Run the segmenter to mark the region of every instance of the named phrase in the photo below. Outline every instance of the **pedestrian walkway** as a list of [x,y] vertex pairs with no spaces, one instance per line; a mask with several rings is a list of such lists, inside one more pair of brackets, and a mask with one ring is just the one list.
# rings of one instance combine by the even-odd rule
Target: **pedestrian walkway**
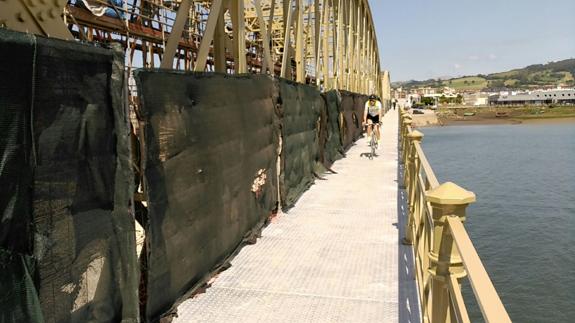
[[412,272],[413,261],[410,247],[402,246],[399,242],[403,232],[404,191],[398,190],[397,111],[392,110],[382,119],[383,139],[376,158],[370,160],[364,155],[370,152],[366,139],[359,140],[347,153],[347,157],[335,163],[333,169],[337,174],[326,175],[326,180],[318,180],[288,213],[280,214],[264,231],[256,244],[244,247],[232,261],[232,267],[221,273],[206,292],[184,302],[178,308],[178,317],[173,322],[382,322],[420,322],[415,281]]

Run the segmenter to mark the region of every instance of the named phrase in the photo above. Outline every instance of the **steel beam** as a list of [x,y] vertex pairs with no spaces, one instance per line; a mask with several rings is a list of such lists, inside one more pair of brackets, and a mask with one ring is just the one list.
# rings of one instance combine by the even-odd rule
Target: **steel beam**
[[160,67],[166,69],[171,69],[173,66],[173,61],[178,45],[180,41],[184,26],[187,20],[190,7],[192,3],[192,0],[183,0],[181,3],[176,16],[176,19],[172,28],[171,33],[168,39],[167,45],[165,47],[163,59],[161,63]]
[[[204,71],[209,64],[209,70],[226,73],[269,72],[292,80],[292,63],[296,63],[294,80],[307,83],[308,78],[323,89],[342,89],[365,93],[374,92],[383,94],[381,69],[376,36],[368,0],[217,0],[209,1],[181,0],[177,10],[170,9],[162,2],[149,2],[150,12],[145,15],[141,11],[127,12],[130,17],[125,20],[105,16],[97,17],[88,10],[70,5],[66,8],[64,16],[69,26],[60,18],[64,8],[64,0],[55,0],[49,3],[43,0],[0,0],[0,23],[7,28],[67,39],[74,37],[87,41],[117,41],[125,46],[129,71],[136,64],[152,67],[160,60],[160,67]],[[138,0],[126,0],[129,8],[140,6]],[[134,55],[142,55],[138,60]]]

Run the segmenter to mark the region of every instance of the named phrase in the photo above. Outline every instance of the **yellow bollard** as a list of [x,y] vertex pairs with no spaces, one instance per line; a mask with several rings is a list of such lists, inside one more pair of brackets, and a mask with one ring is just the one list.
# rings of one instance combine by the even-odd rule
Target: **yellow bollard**
[[459,253],[447,226],[447,217],[452,216],[458,216],[463,223],[465,220],[466,209],[469,204],[475,202],[476,198],[474,193],[466,190],[451,182],[447,182],[431,190],[426,192],[426,199],[430,203],[432,208],[433,230],[434,235],[429,255],[430,261],[430,267],[428,270],[431,276],[430,299],[427,303],[428,307],[428,313],[432,313],[430,322],[449,322],[456,321],[451,306],[448,287],[450,276],[460,278],[466,275]]

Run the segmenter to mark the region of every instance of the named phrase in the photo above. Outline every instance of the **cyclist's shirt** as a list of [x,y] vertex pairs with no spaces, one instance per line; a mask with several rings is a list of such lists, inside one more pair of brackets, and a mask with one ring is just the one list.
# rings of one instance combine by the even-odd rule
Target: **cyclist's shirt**
[[371,105],[369,100],[365,103],[365,107],[364,111],[368,111],[366,112],[371,116],[378,116],[381,114],[382,106],[381,102],[378,100],[377,99],[373,105]]

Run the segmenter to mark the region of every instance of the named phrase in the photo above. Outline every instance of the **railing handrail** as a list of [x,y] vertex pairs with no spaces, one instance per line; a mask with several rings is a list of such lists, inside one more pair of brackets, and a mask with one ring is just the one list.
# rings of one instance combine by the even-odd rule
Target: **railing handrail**
[[428,160],[424,153],[420,143],[415,141],[414,145],[419,159],[421,163],[421,166],[425,175],[425,177],[429,184],[432,189],[437,187],[440,185],[434,172]]
[[471,322],[463,298],[459,279],[467,276],[484,318],[487,322],[511,322],[507,313],[463,224],[466,206],[475,201],[475,194],[452,183],[440,184],[421,146],[423,134],[411,128],[411,117],[400,109],[400,147],[404,169],[404,182],[408,197],[408,218],[404,242],[413,245],[417,278],[424,322]]
[[[430,188],[434,188],[439,186],[439,183],[435,174],[421,146],[420,142],[415,141],[413,143],[415,147],[418,156],[421,163],[425,177],[430,185]],[[411,133],[413,129],[411,126],[407,126],[407,133]]]
[[459,217],[455,216],[451,216],[447,218],[450,231],[457,246],[461,258],[465,267],[469,281],[483,315],[487,322],[511,322],[509,317],[491,280],[476,250]]

